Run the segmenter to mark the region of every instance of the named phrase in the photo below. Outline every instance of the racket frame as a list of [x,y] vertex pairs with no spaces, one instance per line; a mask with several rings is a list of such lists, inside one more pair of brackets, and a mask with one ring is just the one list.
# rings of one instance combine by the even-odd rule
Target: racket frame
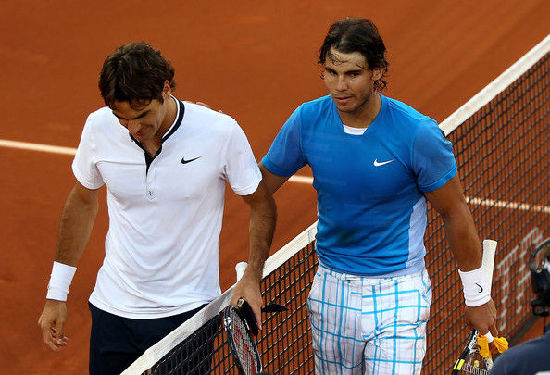
[[[224,311],[224,316],[223,320],[224,324],[224,328],[227,334],[227,338],[230,345],[232,355],[236,366],[241,374],[250,375],[263,372],[263,368],[257,347],[256,341],[250,330],[249,326],[238,307],[232,306],[227,306]],[[244,327],[244,333],[250,341],[250,348],[257,372],[253,373],[247,372],[243,365],[239,351],[235,340],[236,340],[234,332],[235,323],[234,319],[239,319],[242,323]]]
[[[477,342],[477,338],[479,334],[477,330],[472,330],[468,338],[467,343],[460,355],[456,361],[453,367],[452,375],[468,374],[472,374],[472,372],[466,370],[462,371],[466,360],[470,354],[479,353],[479,348]],[[493,365],[493,361],[491,357],[487,358],[480,356],[485,363],[486,367],[485,369],[479,369],[479,371],[484,371],[488,374]]]

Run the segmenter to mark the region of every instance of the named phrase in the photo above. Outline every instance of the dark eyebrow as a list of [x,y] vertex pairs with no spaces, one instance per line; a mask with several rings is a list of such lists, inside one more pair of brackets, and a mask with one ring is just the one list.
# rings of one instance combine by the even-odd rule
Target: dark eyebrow
[[113,115],[119,119],[126,120],[133,120],[140,119],[146,116],[150,111],[151,110],[146,110],[138,116],[133,119],[126,119],[122,118],[119,116],[113,111],[112,110]]
[[[361,68],[357,69],[353,69],[347,70],[342,73],[346,74],[359,74],[365,70],[365,68]],[[325,71],[326,70],[331,73],[337,73],[336,70],[333,69],[328,67],[325,67]]]

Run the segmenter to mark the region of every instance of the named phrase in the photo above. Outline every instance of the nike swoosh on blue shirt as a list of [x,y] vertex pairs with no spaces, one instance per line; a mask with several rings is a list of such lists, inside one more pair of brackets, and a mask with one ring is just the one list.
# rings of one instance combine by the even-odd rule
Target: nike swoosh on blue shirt
[[385,165],[390,163],[394,161],[396,160],[394,159],[393,159],[386,161],[382,162],[378,162],[378,161],[376,158],[373,163],[374,166],[377,167]]

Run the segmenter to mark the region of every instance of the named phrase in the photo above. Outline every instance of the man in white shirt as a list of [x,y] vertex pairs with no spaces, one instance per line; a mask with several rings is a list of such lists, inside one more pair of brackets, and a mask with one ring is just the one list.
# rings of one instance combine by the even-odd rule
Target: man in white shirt
[[273,234],[276,216],[274,202],[264,188],[254,155],[244,133],[234,119],[205,107],[181,101],[171,95],[175,85],[173,68],[161,54],[145,43],[131,43],[120,47],[106,59],[98,82],[106,106],[90,114],[86,122],[72,168],[77,181],[67,200],[61,219],[56,255],[44,309],[39,321],[45,343],[57,352],[68,343],[63,329],[67,316],[66,302],[69,287],[79,259],[89,238],[97,212],[99,189],[106,184],[109,227],[105,242],[106,255],[89,302],[92,313],[92,328],[90,350],[90,374],[118,374],[150,347],[219,294],[219,234],[221,229],[226,182],[251,207],[250,230],[250,252],[247,268],[233,295],[233,303],[242,296],[252,305],[259,323],[262,302],[259,283]]

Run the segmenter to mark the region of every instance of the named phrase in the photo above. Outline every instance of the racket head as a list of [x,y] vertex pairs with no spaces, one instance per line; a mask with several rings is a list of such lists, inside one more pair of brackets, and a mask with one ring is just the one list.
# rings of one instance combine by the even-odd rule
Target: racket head
[[452,373],[453,375],[468,374],[489,375],[489,372],[493,364],[492,358],[485,358],[481,356],[478,344],[477,343],[478,332],[474,330],[469,335],[466,345],[461,354],[456,361]]
[[239,309],[234,306],[228,306],[224,311],[224,326],[235,364],[241,374],[250,375],[254,375],[262,372],[263,370],[260,358],[254,337],[251,332],[247,322]]

